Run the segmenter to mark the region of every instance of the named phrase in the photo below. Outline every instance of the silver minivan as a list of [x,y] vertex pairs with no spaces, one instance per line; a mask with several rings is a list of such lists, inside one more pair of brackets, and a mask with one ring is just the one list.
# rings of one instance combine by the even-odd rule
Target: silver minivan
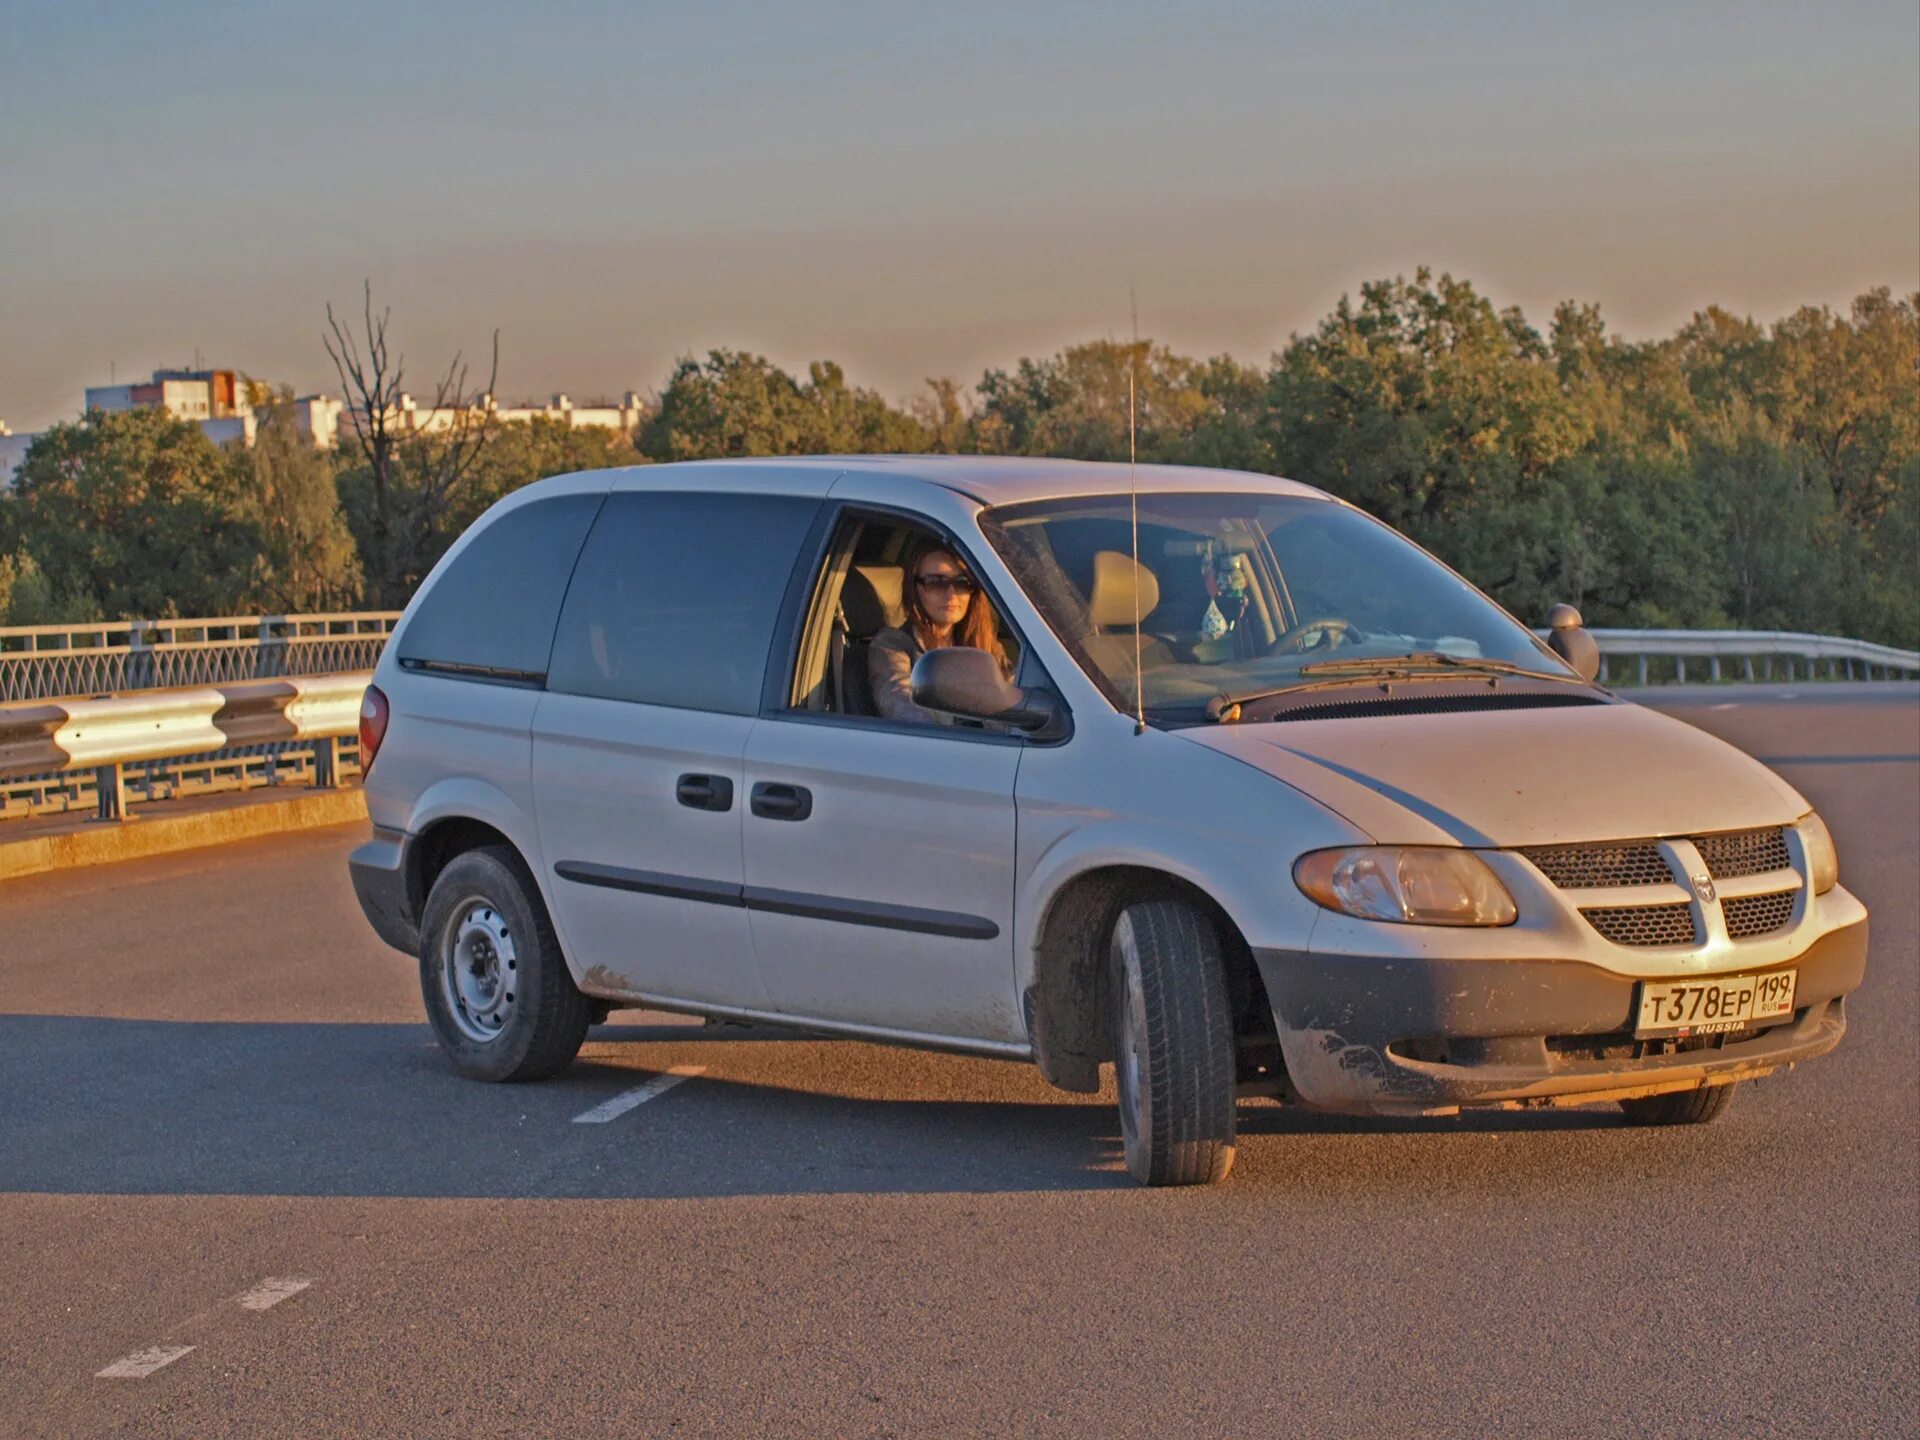
[[640,1006],[1032,1062],[1054,1086],[1090,1093],[1113,1063],[1127,1167],[1152,1185],[1220,1180],[1233,1160],[1237,1098],[1256,1094],[1341,1112],[1410,1114],[1615,1102],[1638,1124],[1696,1123],[1721,1114],[1740,1083],[1833,1048],[1866,963],[1867,913],[1841,886],[1827,828],[1795,789],[1738,750],[1596,685],[1593,642],[1563,606],[1545,643],[1419,547],[1345,502],[1284,479],[1225,471],[974,457],[831,457],[660,465],[554,477],[499,501],[447,552],[400,620],[365,699],[361,743],[373,837],[349,862],[362,909],[383,939],[418,958],[426,1012],[454,1067],[478,1080],[535,1080],[561,1071],[611,1008]]

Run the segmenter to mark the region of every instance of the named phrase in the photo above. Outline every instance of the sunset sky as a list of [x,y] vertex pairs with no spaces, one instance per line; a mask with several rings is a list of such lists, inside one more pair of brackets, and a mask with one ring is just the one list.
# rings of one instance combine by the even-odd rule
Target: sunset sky
[[658,387],[676,355],[721,346],[755,349],[793,367],[823,356],[898,399],[931,374],[976,381],[983,367],[1126,330],[1131,286],[1143,332],[1183,350],[1261,359],[1364,280],[1427,264],[1465,276],[1544,326],[1557,299],[1594,299],[1627,335],[1662,333],[1710,302],[1770,320],[1805,302],[1841,305],[1866,286],[1920,287],[1920,4],[1887,3],[1606,4],[1008,4],[464,3],[0,3],[0,418],[25,431],[75,413],[84,387],[200,358],[299,387],[338,389],[320,343],[326,301],[357,308],[363,276],[387,304],[421,390],[435,362],[501,328],[503,397],[587,396]]

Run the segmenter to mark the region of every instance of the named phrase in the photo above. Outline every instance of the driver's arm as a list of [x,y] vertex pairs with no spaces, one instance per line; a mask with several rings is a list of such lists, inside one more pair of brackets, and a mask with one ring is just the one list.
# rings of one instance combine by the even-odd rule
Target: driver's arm
[[899,629],[886,629],[875,635],[868,650],[869,681],[876,709],[882,717],[898,721],[929,724],[941,723],[940,717],[914,704],[911,698],[911,671],[914,658],[912,641]]

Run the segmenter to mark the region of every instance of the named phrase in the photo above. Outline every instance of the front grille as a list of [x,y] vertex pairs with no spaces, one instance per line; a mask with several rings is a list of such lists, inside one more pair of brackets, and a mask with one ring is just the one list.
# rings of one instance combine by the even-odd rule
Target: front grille
[[[1518,851],[1559,889],[1571,891],[1681,884],[1656,840],[1526,847]],[[1697,941],[1689,903],[1582,908],[1581,913],[1604,938],[1623,946],[1646,947],[1692,945]],[[1792,869],[1792,860],[1781,827],[1690,837],[1713,880],[1730,880]],[[1724,898],[1722,908],[1729,937],[1736,940],[1772,933],[1790,923],[1798,888],[1764,894]]]
[[1642,947],[1692,944],[1695,939],[1691,908],[1687,903],[1676,904],[1585,909],[1580,913],[1607,939],[1619,945]]
[[1674,876],[1658,849],[1650,843],[1527,848],[1520,852],[1559,888],[1573,889],[1664,884],[1674,883]]
[[1758,830],[1693,837],[1693,842],[1707,866],[1709,874],[1717,880],[1738,878],[1791,868],[1791,861],[1781,828]]
[[1729,938],[1736,940],[1769,933],[1787,925],[1791,919],[1798,891],[1788,890],[1755,895],[1728,897],[1722,903]]

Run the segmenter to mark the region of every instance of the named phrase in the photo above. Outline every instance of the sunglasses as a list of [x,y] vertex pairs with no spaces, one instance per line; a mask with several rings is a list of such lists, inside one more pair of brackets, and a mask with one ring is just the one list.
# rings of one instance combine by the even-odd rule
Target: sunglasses
[[937,593],[953,593],[971,595],[977,588],[976,582],[969,576],[937,574],[916,576],[916,584],[928,590]]

